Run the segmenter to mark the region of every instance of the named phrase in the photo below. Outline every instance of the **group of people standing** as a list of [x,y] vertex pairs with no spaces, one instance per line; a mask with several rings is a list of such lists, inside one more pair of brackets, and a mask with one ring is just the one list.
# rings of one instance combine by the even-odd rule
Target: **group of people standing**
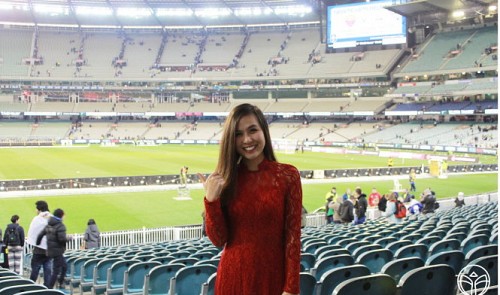
[[[7,263],[10,270],[15,272],[21,275],[22,261],[22,257],[24,253],[25,241],[32,250],[30,279],[36,282],[39,276],[40,270],[43,269],[43,285],[52,289],[58,282],[58,288],[64,289],[64,281],[67,268],[66,260],[64,257],[67,242],[72,240],[72,237],[66,233],[66,227],[63,222],[65,214],[64,210],[59,208],[50,213],[48,205],[46,201],[40,200],[35,203],[37,214],[31,221],[26,238],[23,227],[19,225],[19,215],[13,215],[11,219],[12,223],[8,225],[2,240],[8,256]],[[98,229],[94,220],[90,218],[84,237],[84,244],[81,246],[87,249],[100,246],[100,234]]]
[[332,187],[331,191],[327,193],[326,198],[325,208],[327,223],[348,223],[361,224],[366,221],[366,214],[368,206],[367,198],[360,187],[357,187],[352,194],[349,188],[344,195],[340,196],[337,194],[336,187]]

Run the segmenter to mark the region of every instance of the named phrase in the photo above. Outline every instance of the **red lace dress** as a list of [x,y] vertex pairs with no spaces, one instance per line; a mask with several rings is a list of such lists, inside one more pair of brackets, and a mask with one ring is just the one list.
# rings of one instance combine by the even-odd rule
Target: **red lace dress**
[[246,169],[245,165],[241,164],[238,170],[238,186],[236,196],[228,203],[227,210],[223,213],[220,200],[209,202],[205,199],[206,219],[206,232],[211,241],[217,246],[221,247],[225,245],[217,273],[215,295],[281,295],[283,291],[299,295],[300,249],[300,235],[302,200],[302,193],[300,176],[296,168],[290,165],[264,160],[259,164],[259,171],[250,171]]

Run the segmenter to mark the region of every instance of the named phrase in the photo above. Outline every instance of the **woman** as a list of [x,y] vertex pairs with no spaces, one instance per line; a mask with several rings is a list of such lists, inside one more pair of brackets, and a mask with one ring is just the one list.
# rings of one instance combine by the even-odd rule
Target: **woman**
[[385,212],[382,213],[382,216],[385,216],[389,222],[394,223],[401,223],[402,219],[396,217],[396,206],[397,194],[394,192],[388,195],[388,197]]
[[277,162],[272,147],[268,125],[262,112],[255,106],[248,104],[242,104],[233,109],[225,122],[218,163],[215,171],[207,178],[198,174],[205,187],[206,231],[208,236],[215,245],[224,249],[218,269],[215,290],[217,295],[256,295],[272,295],[299,294],[300,250],[300,236],[302,197],[300,175],[295,167]]
[[100,233],[94,219],[89,219],[87,228],[84,235],[85,249],[97,248],[100,247]]

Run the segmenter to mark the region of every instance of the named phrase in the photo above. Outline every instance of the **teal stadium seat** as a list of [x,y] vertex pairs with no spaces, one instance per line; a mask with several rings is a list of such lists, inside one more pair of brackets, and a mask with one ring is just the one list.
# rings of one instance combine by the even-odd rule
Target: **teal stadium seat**
[[207,282],[203,283],[200,295],[215,295],[215,291],[216,275],[218,274],[214,273],[208,278]]
[[394,254],[390,250],[384,249],[377,249],[365,252],[357,257],[356,263],[364,265],[369,268],[371,273],[379,273],[382,268],[385,264],[392,260]]
[[319,287],[320,291],[319,295],[331,295],[334,290],[340,283],[352,278],[370,275],[370,270],[366,266],[357,264],[349,266],[341,267],[328,271],[321,276],[320,283]]
[[120,258],[106,258],[99,261],[94,269],[93,279],[93,283],[91,289],[92,294],[95,295],[104,294],[106,287],[107,283],[108,269],[116,262],[123,260]]
[[11,286],[0,289],[0,294],[5,295],[17,295],[23,292],[29,291],[40,290],[47,290],[45,286],[32,283],[28,284]]
[[148,272],[153,268],[157,266],[162,265],[158,262],[143,262],[137,263],[132,265],[126,270],[124,275],[123,294],[129,295],[134,294],[138,294],[136,295],[142,294],[143,290],[145,277]]
[[390,261],[383,266],[380,272],[388,275],[392,277],[398,285],[401,277],[406,273],[411,270],[424,266],[424,262],[421,258],[417,257],[411,257],[407,258],[403,258],[397,259]]
[[170,291],[170,295],[199,295],[201,288],[202,284],[205,283],[212,274],[216,273],[217,267],[210,265],[198,265],[196,266],[187,266],[178,271],[175,275],[171,280]]
[[122,294],[124,286],[124,276],[129,267],[137,263],[142,262],[138,260],[122,260],[124,261],[119,261],[112,264],[108,271],[106,289],[106,295],[115,294]]
[[313,269],[311,269],[311,273],[315,276],[318,281],[323,274],[329,270],[334,269],[340,267],[352,265],[354,264],[354,260],[352,256],[348,255],[337,255],[335,256],[327,257],[317,261]]
[[439,253],[432,255],[427,259],[426,264],[427,265],[445,264],[453,268],[454,272],[458,275],[458,274],[462,268],[462,267],[464,260],[464,255],[461,251],[457,250],[452,250],[448,251],[440,252]]
[[456,279],[454,270],[450,266],[442,264],[438,264],[440,265],[425,266],[412,270],[403,275],[400,280],[401,290],[401,295],[455,295]]
[[305,272],[301,272],[300,275],[300,295],[307,295],[316,294],[317,282],[315,277],[309,273]]
[[169,264],[167,265],[162,265],[153,267],[145,277],[144,287],[143,292],[144,295],[168,295],[170,288],[170,281],[175,275],[179,270],[186,266],[182,264]]
[[335,289],[332,294],[341,295],[354,295],[352,294],[361,295],[395,295],[397,290],[396,284],[393,279],[389,276],[384,274],[375,274],[371,275],[365,276],[349,279],[339,284]]

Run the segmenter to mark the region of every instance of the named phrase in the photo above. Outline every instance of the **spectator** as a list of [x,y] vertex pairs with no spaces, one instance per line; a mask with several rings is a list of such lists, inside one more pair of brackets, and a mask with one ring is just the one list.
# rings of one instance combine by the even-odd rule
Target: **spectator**
[[21,264],[24,246],[25,237],[24,230],[19,224],[19,216],[14,214],[11,218],[12,223],[7,226],[4,237],[3,242],[8,252],[8,259],[9,269],[17,274],[21,274]]
[[407,203],[408,212],[412,215],[416,215],[422,212],[423,205],[419,202],[417,201],[413,195],[410,195],[410,199]]
[[355,224],[361,224],[365,222],[366,218],[366,213],[368,205],[366,198],[366,196],[362,191],[360,188],[356,188],[354,195],[356,199],[355,208],[356,215],[356,219]]
[[373,188],[371,194],[369,195],[368,204],[371,207],[377,207],[379,203],[381,196],[379,192],[378,192],[376,188]]
[[454,202],[455,202],[455,207],[460,207],[465,206],[464,195],[464,193],[463,192],[459,192],[457,197]]
[[305,207],[302,204],[301,220],[301,228],[304,228],[307,224],[307,213],[308,213]]
[[84,235],[84,248],[86,249],[99,248],[100,246],[100,232],[98,228],[94,219],[89,219],[87,225],[88,225]]
[[354,206],[355,200],[353,196],[349,196],[349,198],[343,202],[341,212],[341,219],[342,223],[348,223],[346,224],[353,222],[354,218]]
[[387,196],[385,193],[381,198],[379,202],[378,207],[379,211],[383,213],[384,212],[385,212],[387,204]]
[[39,235],[45,228],[51,215],[49,211],[48,204],[44,201],[36,201],[37,216],[32,219],[28,232],[27,243],[33,246],[31,262],[31,270],[30,279],[36,282],[39,274],[40,268],[43,268],[44,285],[48,288],[51,277],[52,263],[51,259],[47,256],[47,240],[45,236],[37,245],[37,239]]
[[43,238],[47,237],[47,256],[53,259],[53,266],[49,283],[47,287],[51,289],[54,288],[56,281],[59,281],[59,288],[64,290],[64,279],[67,267],[65,259],[63,255],[66,249],[66,243],[72,238],[66,235],[66,228],[63,223],[64,211],[61,209],[56,209],[53,214],[44,230],[41,231],[37,238],[37,246],[41,243]]
[[387,206],[385,212],[381,215],[385,217],[386,217],[389,222],[394,223],[401,223],[402,219],[396,217],[396,206],[397,194],[393,192],[394,193],[389,194],[389,196],[387,202]]
[[325,218],[327,222],[327,224],[333,223],[333,219],[334,211],[332,207],[330,207],[331,202],[332,204],[333,199],[331,196],[327,198],[325,205]]
[[435,195],[433,195],[431,190],[428,188],[426,188],[422,194],[421,201],[420,201],[423,206],[422,211],[423,214],[434,213],[436,201]]
[[339,224],[343,221],[341,219],[342,205],[343,205],[342,202],[343,202],[342,197],[338,196],[337,196],[335,200],[331,204],[332,208],[334,212],[333,219],[333,223]]

